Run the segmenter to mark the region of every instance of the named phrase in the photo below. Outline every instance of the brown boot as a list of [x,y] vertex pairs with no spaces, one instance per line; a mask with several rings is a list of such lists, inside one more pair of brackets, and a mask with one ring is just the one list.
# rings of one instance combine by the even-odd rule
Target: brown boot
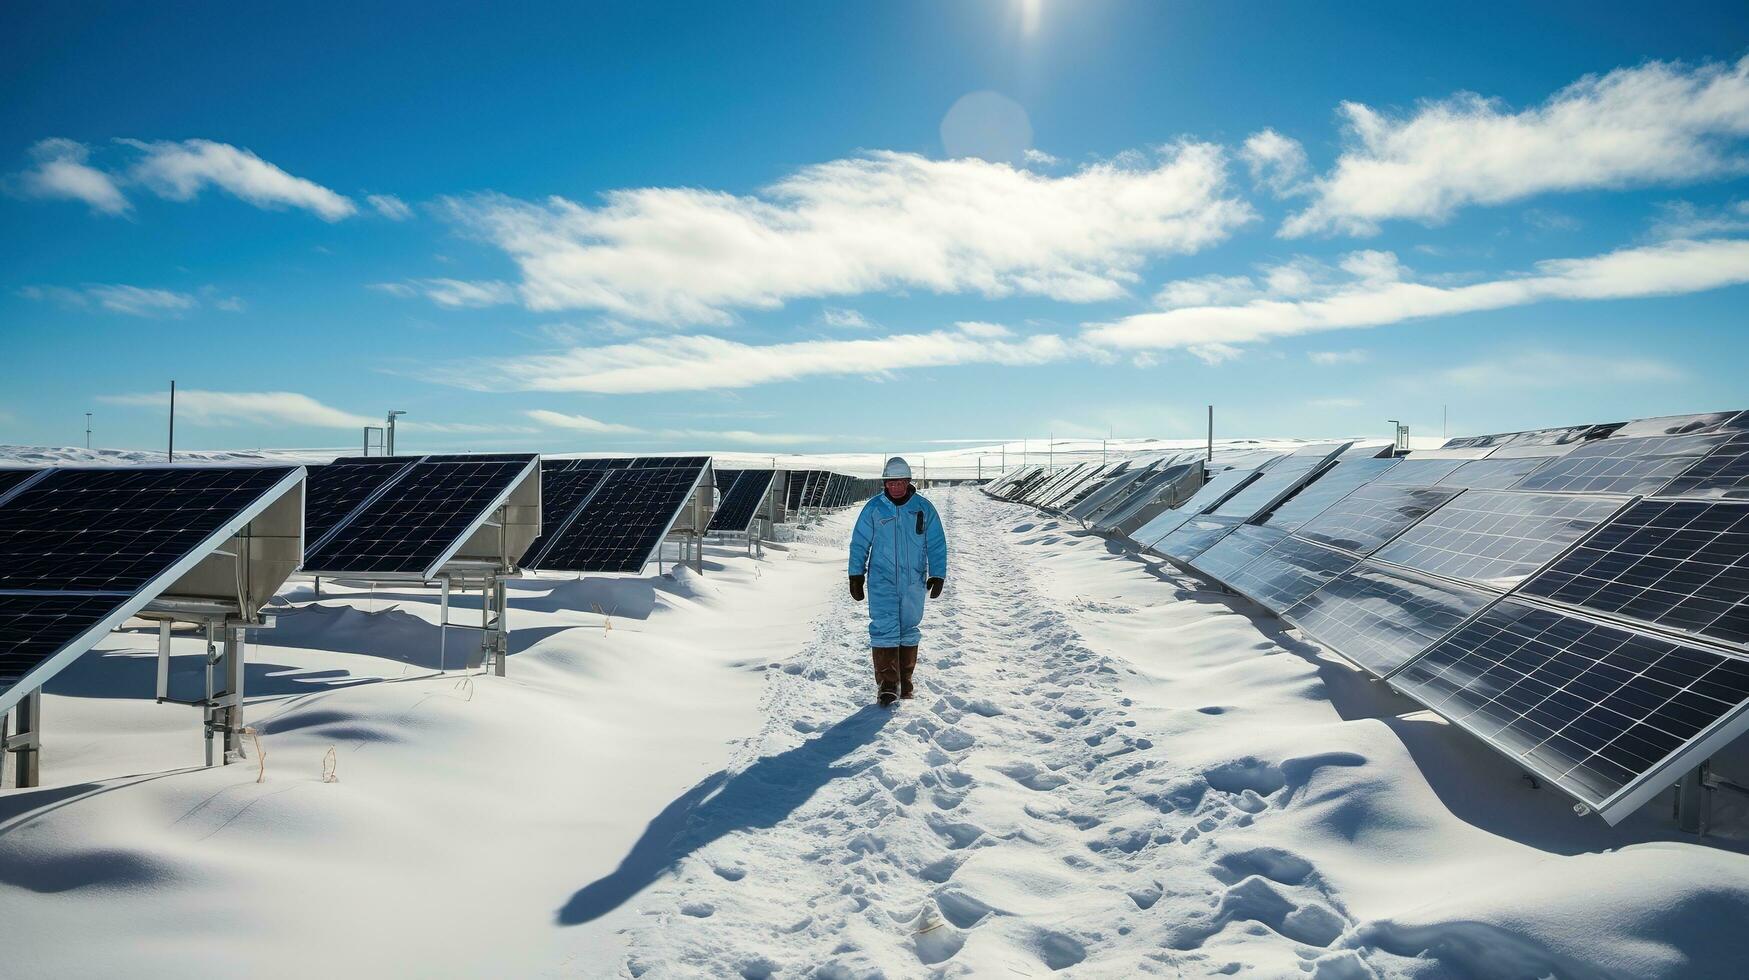
[[873,647],[872,652],[872,659],[878,690],[879,704],[889,705],[898,699],[900,692],[900,647]]
[[899,646],[898,651],[899,661],[898,665],[900,698],[905,699],[913,699],[913,693],[912,674],[916,664],[918,653],[918,646]]

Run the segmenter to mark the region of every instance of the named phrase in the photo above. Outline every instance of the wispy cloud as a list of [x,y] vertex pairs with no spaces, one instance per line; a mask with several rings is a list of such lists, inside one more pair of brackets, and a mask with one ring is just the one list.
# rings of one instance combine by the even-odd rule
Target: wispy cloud
[[1377,326],[1555,300],[1599,300],[1689,293],[1749,282],[1749,240],[1720,239],[1699,241],[1681,240],[1623,249],[1592,257],[1543,261],[1527,274],[1460,285],[1442,285],[1412,281],[1390,252],[1353,253],[1341,265],[1348,278],[1338,282],[1315,282],[1311,298],[1279,299],[1259,283],[1260,298],[1233,305],[1191,306],[1135,315],[1114,322],[1088,325],[1083,337],[1092,343],[1122,348],[1187,348],[1254,343],[1272,338],[1340,329]]
[[515,302],[516,296],[514,288],[505,282],[493,280],[472,281],[443,278],[410,279],[404,282],[371,284],[372,288],[403,298],[422,296],[439,305],[452,308],[478,308]]
[[1669,202],[1660,207],[1658,219],[1653,224],[1651,234],[1657,238],[1695,238],[1744,232],[1749,230],[1749,200],[1742,200],[1717,208],[1703,208],[1686,201]]
[[1439,380],[1455,385],[1486,389],[1501,388],[1546,389],[1552,387],[1611,386],[1641,383],[1667,383],[1681,380],[1685,376],[1679,368],[1654,358],[1598,356],[1571,352],[1530,350],[1504,357],[1481,360],[1445,369],[1438,373]]
[[[73,309],[98,310],[126,315],[153,318],[178,316],[200,306],[199,300],[192,294],[157,288],[148,288],[122,284],[89,284],[76,288],[53,286],[28,286],[20,289],[19,294],[27,299],[50,302]],[[220,308],[229,309],[225,301],[219,301]]]
[[1280,233],[1288,238],[1318,233],[1374,234],[1382,221],[1401,218],[1436,223],[1463,206],[1498,204],[1550,192],[1681,183],[1744,172],[1746,159],[1733,146],[1749,134],[1749,56],[1731,64],[1649,63],[1575,81],[1540,106],[1515,112],[1498,101],[1467,93],[1421,104],[1411,115],[1395,118],[1362,104],[1347,101],[1341,108],[1348,145],[1331,171],[1302,186],[1312,203],[1285,222]]
[[1314,364],[1322,366],[1363,363],[1369,359],[1369,353],[1364,349],[1351,349],[1339,351],[1314,351],[1308,353],[1308,359]]
[[20,187],[25,195],[45,199],[77,200],[87,204],[95,214],[122,215],[130,211],[131,205],[113,178],[108,174],[89,165],[89,149],[84,144],[68,139],[53,138],[39,141],[29,151],[36,164],[20,176]]
[[1279,195],[1294,193],[1304,181],[1308,167],[1308,158],[1300,143],[1271,129],[1266,129],[1248,137],[1240,149],[1240,157],[1247,164],[1253,181]]
[[434,374],[432,379],[469,388],[608,393],[613,394],[739,388],[816,376],[873,375],[904,369],[972,364],[1037,365],[1075,355],[1075,346],[1055,335],[1046,334],[1010,339],[986,335],[988,325],[977,324],[986,334],[959,329],[851,340],[816,340],[758,346],[705,335],[648,338],[634,342],[451,366]]
[[555,197],[539,204],[499,195],[448,199],[445,207],[455,221],[508,253],[522,269],[522,301],[536,310],[594,309],[625,317],[671,323],[726,323],[737,309],[772,309],[796,298],[852,295],[881,290],[918,289],[939,293],[1024,294],[1078,302],[1121,297],[1148,257],[1194,252],[1224,239],[1254,213],[1229,191],[1223,152],[1211,144],[1186,143],[1162,150],[1154,158],[1127,157],[1056,177],[977,159],[932,160],[915,154],[885,152],[809,166],[752,197],[685,188],[615,190],[596,208]]
[[541,424],[550,427],[599,434],[624,434],[643,433],[643,429],[627,425],[601,421],[587,416],[563,413],[544,409],[536,409],[525,412],[528,417]]
[[823,310],[820,319],[825,326],[837,329],[851,329],[860,330],[871,329],[876,325],[858,311],[853,309],[828,307]]
[[208,186],[215,186],[257,207],[272,209],[291,207],[307,210],[327,221],[337,221],[355,214],[358,207],[348,198],[311,181],[290,174],[246,149],[202,139],[150,142],[127,139],[118,141],[144,154],[131,168],[130,176],[160,196],[175,201],[190,201]]
[[411,219],[414,215],[413,209],[397,196],[384,194],[373,194],[366,197],[366,202],[378,212],[381,216],[393,221],[403,221]]
[[[191,389],[177,391],[175,408],[178,421],[207,426],[290,424],[321,428],[349,429],[381,423],[380,419],[349,413],[322,403],[306,395],[293,392],[226,392]],[[113,404],[150,407],[169,411],[169,397],[167,391],[131,394],[99,395],[99,400]]]

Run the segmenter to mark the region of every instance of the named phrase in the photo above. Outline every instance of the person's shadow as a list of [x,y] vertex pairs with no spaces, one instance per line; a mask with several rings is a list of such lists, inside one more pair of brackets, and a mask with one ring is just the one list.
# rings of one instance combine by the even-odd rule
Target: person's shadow
[[771,827],[787,817],[819,789],[834,779],[856,774],[874,762],[843,766],[833,764],[859,747],[872,741],[893,715],[887,710],[869,705],[791,750],[762,758],[738,774],[716,771],[666,806],[648,825],[616,870],[578,890],[557,912],[557,924],[569,926],[591,922],[619,907],[686,856],[735,831]]

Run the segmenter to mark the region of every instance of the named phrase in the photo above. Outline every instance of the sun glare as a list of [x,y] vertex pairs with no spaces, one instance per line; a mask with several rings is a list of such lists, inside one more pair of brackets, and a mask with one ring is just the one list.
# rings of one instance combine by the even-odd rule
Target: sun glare
[[1039,28],[1042,12],[1043,0],[1018,0],[1021,17],[1021,28],[1023,36],[1030,37],[1035,36]]

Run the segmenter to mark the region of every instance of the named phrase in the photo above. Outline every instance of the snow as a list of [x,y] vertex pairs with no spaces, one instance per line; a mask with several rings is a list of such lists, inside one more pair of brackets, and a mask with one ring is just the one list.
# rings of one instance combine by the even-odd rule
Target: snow
[[[822,976],[1691,976],[1736,974],[1738,927],[1749,918],[1749,854],[1729,826],[1700,843],[1675,832],[1662,799],[1614,828],[1527,784],[1504,760],[1248,605],[1095,536],[963,487],[932,491],[954,547],[949,585],[926,618],[916,699],[889,713],[873,707],[863,611],[843,589],[844,512],[753,559],[736,549],[711,549],[704,573],[519,581],[512,595],[513,649],[507,678],[437,672],[435,592],[301,587],[249,648],[250,719],[267,751],[263,783],[251,764],[203,770],[194,711],[150,702],[152,637],[120,632],[49,687],[41,790],[0,792],[0,905],[9,975],[347,975]],[[191,645],[175,682],[185,692],[200,682]],[[330,747],[340,779],[321,779]],[[451,633],[452,666],[469,637]]]

